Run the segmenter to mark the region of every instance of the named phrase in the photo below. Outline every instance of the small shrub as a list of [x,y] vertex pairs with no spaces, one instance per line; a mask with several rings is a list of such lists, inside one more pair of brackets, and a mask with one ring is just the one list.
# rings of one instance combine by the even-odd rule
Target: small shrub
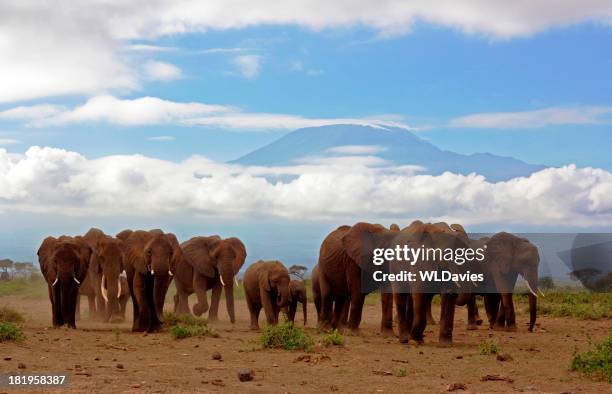
[[332,346],[330,345],[339,346],[344,346],[344,338],[340,332],[336,329],[333,330],[333,331],[323,336],[322,341],[325,346]]
[[2,321],[0,324],[0,342],[13,341],[17,342],[24,341],[25,337],[19,324],[8,321]]
[[279,348],[289,350],[300,350],[309,351],[313,345],[313,338],[299,326],[295,326],[290,322],[284,322],[274,326],[266,326],[260,338],[261,343],[264,348]]
[[187,314],[166,313],[165,316],[165,324],[170,326],[170,333],[174,339],[182,339],[190,337],[202,337],[206,336],[213,337],[218,337],[218,334],[208,327],[206,319],[200,318]]
[[494,343],[485,342],[480,344],[479,345],[479,353],[482,355],[494,355],[499,354],[501,353],[501,349],[498,345]]
[[25,320],[23,316],[18,312],[11,308],[7,307],[0,307],[0,322],[2,322],[23,323]]
[[572,361],[570,369],[573,371],[577,371],[589,376],[601,379],[606,379],[608,383],[612,383],[612,335],[610,335],[602,343],[591,343],[591,348],[582,353],[575,355]]
[[393,369],[392,374],[396,377],[406,377],[407,375],[407,369],[404,367],[400,367]]

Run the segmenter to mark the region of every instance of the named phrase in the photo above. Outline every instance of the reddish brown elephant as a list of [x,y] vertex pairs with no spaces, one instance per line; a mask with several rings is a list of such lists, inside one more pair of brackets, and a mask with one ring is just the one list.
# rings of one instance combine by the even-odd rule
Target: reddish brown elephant
[[[198,316],[209,310],[208,318],[213,321],[217,319],[221,290],[225,293],[227,311],[231,322],[235,323],[234,290],[235,278],[245,261],[247,254],[246,249],[242,241],[234,237],[222,239],[218,236],[211,236],[207,237],[195,237],[181,244],[181,248],[183,252],[183,258],[178,262],[175,283],[177,293],[174,299],[175,303],[175,313],[190,313],[188,302],[189,295],[196,293],[198,301],[193,307],[194,314]],[[212,298],[210,308],[208,304],[206,291],[212,288]]]
[[[371,250],[385,245],[396,233],[395,229],[389,230],[378,224],[360,222],[352,226],[340,226],[326,237],[321,245],[318,263],[318,281],[320,292],[320,301],[319,324],[322,329],[342,327],[346,321],[350,330],[355,331],[359,328],[366,291],[362,287],[362,274],[368,275],[374,267],[371,261]],[[381,331],[385,334],[392,334],[392,297],[387,294],[382,297],[383,311],[381,323]]]
[[151,332],[158,331],[163,321],[163,308],[167,291],[175,272],[176,261],[181,258],[180,246],[174,234],[166,234],[160,231],[143,231],[139,230],[131,233],[125,242],[126,256],[126,271],[128,284],[133,304],[133,325],[132,330],[140,332],[144,331]]
[[268,325],[274,325],[278,323],[278,317],[281,310],[286,314],[291,298],[289,288],[289,284],[290,280],[288,271],[280,261],[264,261],[260,260],[248,267],[245,273],[243,281],[243,285],[245,292],[245,296],[251,319],[251,329],[255,330],[259,330],[258,320],[260,311],[263,307]]
[[291,300],[289,304],[288,311],[288,320],[294,323],[297,310],[297,304],[300,303],[302,304],[303,317],[303,324],[306,325],[307,323],[307,302],[308,304],[307,290],[304,281],[300,280],[292,279],[289,284],[289,288]]

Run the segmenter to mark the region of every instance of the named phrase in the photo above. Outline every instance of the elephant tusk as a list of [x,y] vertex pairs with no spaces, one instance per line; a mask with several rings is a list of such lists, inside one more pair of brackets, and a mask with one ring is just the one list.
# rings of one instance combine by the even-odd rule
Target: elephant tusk
[[170,275],[171,277],[174,276],[173,272],[170,270],[168,270],[169,277]]
[[538,296],[536,292],[532,289],[528,281],[525,281],[528,289],[529,289],[530,293],[534,295],[537,299]]
[[74,276],[73,275],[73,280],[78,284],[80,285],[82,283]]
[[223,287],[225,287],[225,284],[223,280],[222,276],[220,276],[220,280]]
[[234,281],[237,287],[240,287],[239,283],[236,277],[234,277]]
[[120,278],[118,278],[117,282],[118,286],[118,291],[117,296],[118,300],[121,296],[122,289],[121,282]]
[[152,268],[150,272],[152,276],[153,275],[154,275],[155,272]]
[[56,278],[52,284],[52,286],[55,286],[57,283],[58,282],[58,278],[56,276]]
[[106,288],[105,289],[104,284],[105,278],[103,274],[102,276],[101,283],[100,287],[102,296],[105,302],[108,302],[108,294]]
[[543,292],[539,289],[538,288],[538,292],[544,299],[545,296]]

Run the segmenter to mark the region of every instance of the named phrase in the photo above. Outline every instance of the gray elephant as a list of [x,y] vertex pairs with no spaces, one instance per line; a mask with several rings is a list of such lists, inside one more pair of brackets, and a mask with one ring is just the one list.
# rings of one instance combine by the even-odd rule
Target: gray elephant
[[[239,239],[234,237],[223,239],[216,235],[207,237],[195,237],[181,244],[183,258],[178,262],[175,283],[177,290],[174,300],[176,313],[190,313],[188,302],[188,298],[190,294],[196,293],[198,301],[193,307],[194,314],[199,316],[209,310],[208,318],[213,321],[217,319],[221,290],[223,289],[225,294],[227,311],[231,322],[235,323],[234,291],[235,277],[243,265],[247,255],[245,246]],[[210,308],[208,304],[206,291],[212,288],[212,298]]]
[[286,315],[291,298],[289,288],[289,284],[290,280],[288,271],[280,261],[266,261],[260,260],[248,267],[243,278],[243,284],[247,305],[250,313],[251,321],[250,328],[257,331],[259,328],[258,320],[260,311],[263,307],[268,325],[274,325],[278,323],[278,316],[281,309]]

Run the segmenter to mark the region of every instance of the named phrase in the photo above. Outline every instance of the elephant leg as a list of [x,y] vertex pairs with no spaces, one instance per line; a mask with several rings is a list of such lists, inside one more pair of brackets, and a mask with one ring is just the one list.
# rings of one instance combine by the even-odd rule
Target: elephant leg
[[306,327],[308,318],[307,317],[308,314],[307,309],[308,309],[307,304],[307,300],[305,296],[304,295],[304,299],[302,301],[303,315],[303,319],[304,327],[305,325]]
[[268,325],[274,325],[274,309],[273,305],[276,304],[276,297],[274,297],[269,292],[262,288],[260,288],[260,298],[264,311]]
[[411,295],[412,301],[413,318],[410,337],[419,344],[423,344],[423,333],[427,323],[426,318],[426,309],[427,299],[426,294],[420,293],[414,293]]
[[135,272],[131,269],[127,268],[126,271],[128,286],[129,291],[132,302],[133,310],[133,314],[132,331],[138,331],[139,312],[139,308],[137,300],[135,296],[134,279],[135,281]]
[[297,297],[293,296],[296,297],[291,299],[293,300],[289,303],[288,314],[288,320],[293,323],[294,323],[297,310],[297,304],[298,302]]
[[137,315],[133,325],[133,331],[140,332],[146,331],[149,327],[149,320],[152,312],[147,299],[147,290],[144,275],[140,274],[136,274],[133,279],[134,293],[133,298],[138,308],[138,315]]
[[254,303],[247,294],[245,298],[250,317],[250,329],[253,330],[259,330],[258,320],[261,307],[262,306],[258,303]]
[[64,325],[64,320],[62,316],[61,307],[61,296],[60,292],[59,285],[53,287],[49,284],[49,296],[52,307],[52,323],[54,328],[58,328]]
[[[331,287],[328,283],[324,275],[321,275],[320,281],[321,295],[321,309],[319,323],[319,327],[323,330],[328,330],[334,327],[333,321],[335,315],[334,310],[337,306],[337,300],[334,299]],[[334,304],[336,300],[336,306]]]
[[75,320],[78,321],[80,320],[80,304],[81,296],[79,293],[77,296],[76,303],[75,316]]
[[[218,313],[222,288],[220,281],[213,285],[211,295],[211,301],[210,308],[208,312],[208,321],[218,321]],[[233,286],[233,283],[231,283],[227,286]]]
[[500,298],[498,294],[494,293],[484,294],[484,302],[488,320],[489,324],[489,328],[494,328],[497,318],[499,308]]
[[273,324],[276,325],[278,324],[280,311],[281,309],[276,302],[273,302],[272,304],[273,316]]
[[[470,330],[476,330],[478,325],[479,325],[478,320],[478,311],[476,303],[476,296],[473,294],[471,294],[467,303],[468,320],[467,329]],[[482,323],[482,320],[479,321]]]
[[200,275],[196,275],[194,278],[194,288],[197,298],[197,303],[193,307],[193,312],[196,316],[200,316],[208,311],[209,307],[206,293],[208,288],[207,284],[207,280]]
[[354,290],[351,299],[349,315],[348,327],[350,331],[356,334],[359,332],[360,321],[361,323],[363,304],[364,306],[365,295],[359,291]]
[[387,337],[391,337],[394,335],[393,328],[393,293],[383,292],[381,294],[381,309],[382,311],[381,326],[380,330],[382,335]]
[[455,308],[456,304],[457,294],[446,293],[441,295],[441,309],[440,322],[439,341],[440,345],[444,346],[448,346],[452,345],[453,328],[454,320]]
[[432,304],[435,294],[427,294],[426,313],[427,324],[430,325],[436,325],[437,323],[434,318],[432,314]]
[[88,315],[90,319],[95,319],[97,315],[96,308],[96,300],[95,295],[89,295],[87,296],[88,300]]
[[398,320],[399,342],[402,343],[408,343],[410,336],[410,332],[412,324],[408,320],[408,309],[409,295],[406,293],[398,293],[394,295],[394,299],[396,307]]
[[494,328],[496,330],[504,330],[506,325],[506,318],[505,309],[502,297],[500,294],[500,301],[498,311],[496,318],[496,322]]
[[63,319],[65,324],[70,328],[76,328],[75,319],[75,310],[78,294],[78,287],[74,286],[62,287],[61,306]]
[[502,295],[502,302],[504,306],[504,310],[506,326],[506,331],[516,331],[517,329],[515,319],[515,314],[513,302],[513,297],[512,293],[507,293]]
[[336,297],[333,306],[333,318],[331,324],[331,329],[343,329],[346,327],[348,318],[348,312],[350,308],[350,305],[346,297],[342,296],[343,297]]

